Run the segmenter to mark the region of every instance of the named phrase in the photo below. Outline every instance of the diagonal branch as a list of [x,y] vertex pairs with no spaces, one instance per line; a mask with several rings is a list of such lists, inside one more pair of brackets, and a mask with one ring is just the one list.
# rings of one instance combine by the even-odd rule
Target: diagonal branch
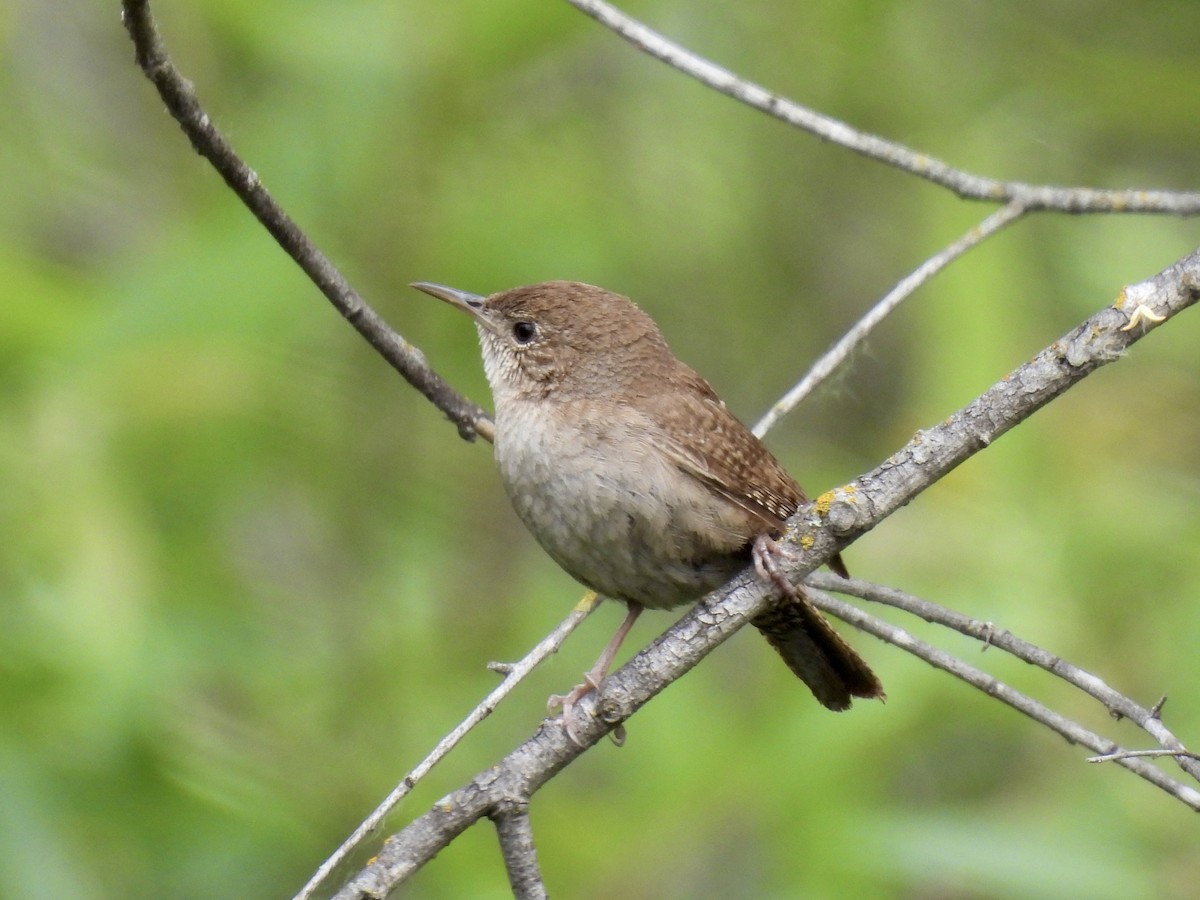
[[[873,472],[822,497],[794,519],[790,545],[797,555],[791,574],[799,578],[870,529],[959,464],[1102,365],[1115,360],[1144,333],[1197,300],[1200,262],[1195,254],[1148,282],[1126,290],[1115,305],[1097,314],[944,423],[923,432]],[[203,112],[190,85],[171,64],[144,0],[123,0],[125,25],[137,49],[137,61],[187,136],[336,308],[407,380],[451,419],[464,437],[491,436],[491,424],[486,412],[450,388],[428,365],[420,352],[385,324],[278,205]],[[663,60],[723,92],[823,138],[918,175],[970,198],[1009,203],[979,226],[987,234],[1028,211],[1200,213],[1200,194],[1043,187],[981,178],[810,111],[735,76],[673,44],[598,0],[569,1]],[[484,814],[497,821],[514,885],[527,884],[530,897],[542,889],[528,832],[527,803],[537,789],[581,753],[552,721],[500,763],[442,802],[392,841],[343,896],[380,896]],[[697,607],[605,683],[601,696],[584,701],[579,711],[598,713],[578,731],[585,746],[597,741],[731,635],[767,602],[765,587],[745,573]],[[918,284],[979,238],[970,233],[909,276]],[[1142,725],[1166,748],[1182,747],[1151,710]],[[846,616],[911,650],[914,645],[899,632],[878,631],[866,615],[847,606]],[[911,287],[903,284],[866,317],[885,314]],[[1082,739],[1062,724],[1039,718],[1072,739]],[[1119,761],[1135,771],[1146,763],[1128,755]],[[1156,783],[1168,790],[1176,783],[1162,777]],[[1187,803],[1195,794],[1174,792]],[[1107,752],[1114,746],[1096,738]],[[978,685],[993,694],[988,681]]]
[[[1044,649],[1003,630],[932,602],[889,587],[854,579],[843,579],[827,572],[813,572],[805,583],[822,590],[831,590],[902,609],[927,621],[945,626],[982,642],[985,648],[995,647],[1056,676],[1101,703],[1113,718],[1127,719],[1150,734],[1164,750],[1147,752],[1174,756],[1180,767],[1195,780],[1200,781],[1200,759],[1162,724],[1160,706],[1146,708],[1110,687],[1101,679],[1077,667]],[[863,627],[846,610],[859,611],[841,601],[834,601],[825,594],[812,592],[815,604],[856,626]],[[1022,710],[1067,737],[1107,755],[1114,755],[1114,746],[1106,740],[1099,746],[1063,729],[1060,723],[1049,721],[1026,710]],[[917,655],[952,674],[963,676],[940,658],[936,660],[923,653]],[[1200,793],[1194,791],[1188,798],[1174,793],[1200,812]],[[867,629],[892,642],[874,626]],[[1148,755],[1134,752],[1121,754],[1130,758]],[[945,655],[957,665],[962,662]]]
[[964,461],[987,446],[1095,370],[1122,357],[1126,350],[1145,334],[1196,302],[1200,294],[1200,249],[1145,282],[1124,288],[1114,305],[1101,310],[1002,379],[981,396],[933,428],[917,432],[907,444],[870,473],[817,499],[815,506],[830,527],[810,529],[801,539],[823,559],[852,542]]
[[184,78],[171,62],[146,0],[123,0],[123,22],[135,46],[136,62],[155,88],[199,155],[203,155],[270,234],[322,292],[333,306],[407,381],[455,423],[461,436],[472,441],[477,434],[491,440],[491,419],[487,412],[458,393],[430,367],[420,350],[394,331],[358,294],[339,271],[278,204],[263,185],[257,173],[242,160],[202,108],[190,82]]
[[[1199,250],[1148,281],[1125,289],[1115,305],[1102,309],[943,422],[920,433],[878,467],[849,484],[825,494],[793,517],[788,543],[791,560],[787,568],[794,579],[807,576],[834,553],[875,526],[971,456],[1100,367],[1117,360],[1149,330],[1200,300],[1200,254]],[[598,695],[581,701],[577,734],[582,747],[569,741],[558,721],[545,721],[525,743],[387,841],[378,856],[336,895],[341,899],[383,897],[475,820],[515,795],[526,799],[554,775],[710,653],[767,604],[770,589],[746,571],[698,605],[604,682]],[[849,605],[821,597],[821,605],[909,651],[922,656],[1043,721],[1068,738],[1107,753],[1115,746],[1002,684],[958,661],[951,669],[947,655]],[[1200,792],[1172,780],[1141,759],[1124,759],[1119,762],[1194,808],[1200,808]]]
[[360,844],[375,832],[395,806],[443,759],[452,751],[471,730],[493,712],[504,698],[535,668],[550,655],[556,653],[568,635],[599,606],[599,596],[589,591],[564,620],[517,663],[501,665],[493,663],[492,668],[503,673],[505,677],[456,727],[451,730],[423,760],[415,766],[334,852],[318,868],[294,900],[307,900],[334,870],[350,857]]
[[[954,676],[1049,728],[1073,744],[1080,744],[1100,753],[1111,754],[1118,748],[1113,742],[1050,709],[1043,704],[949,653],[920,640],[906,630],[879,619],[850,604],[814,590],[812,596],[816,605],[860,629],[900,648]],[[1141,759],[1126,754],[1112,757],[1115,761],[1196,811],[1200,811],[1200,790],[1172,779],[1155,766]],[[1020,642],[1047,657],[1047,652],[1027,642]],[[1112,692],[1126,706],[1137,706],[1131,701]],[[921,604],[929,602],[911,598]]]
[[797,406],[848,359],[855,349],[864,343],[879,325],[920,287],[955,260],[1029,211],[1018,201],[1014,200],[988,216],[958,239],[928,259],[893,288],[864,315],[814,363],[800,381],[769,409],[752,430],[760,438]]
[[1002,203],[1016,201],[1030,211],[1046,210],[1077,214],[1092,213],[1154,213],[1187,216],[1200,214],[1200,192],[1179,192],[1163,190],[1103,190],[1080,187],[1073,188],[1003,181],[973,174],[903,145],[860,130],[801,105],[737,75],[678,44],[603,0],[566,0],[572,5],[639,49],[717,91],[817,137],[945,187],[964,199]]

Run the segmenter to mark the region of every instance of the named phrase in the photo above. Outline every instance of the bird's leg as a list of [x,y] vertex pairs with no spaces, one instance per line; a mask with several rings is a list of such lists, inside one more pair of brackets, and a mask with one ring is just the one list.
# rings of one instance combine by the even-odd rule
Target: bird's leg
[[783,556],[783,552],[778,543],[767,534],[762,534],[755,538],[752,548],[752,558],[756,572],[761,579],[772,583],[780,589],[784,596],[791,597],[798,597],[798,590],[784,575],[780,569],[778,563],[779,559]]
[[578,746],[583,746],[576,733],[573,718],[573,712],[575,704],[590,693],[598,690],[625,638],[643,610],[642,605],[630,603],[627,615],[590,670],[584,673],[584,680],[565,695],[552,695],[548,698],[547,707],[549,712],[561,706],[565,729],[570,740]]

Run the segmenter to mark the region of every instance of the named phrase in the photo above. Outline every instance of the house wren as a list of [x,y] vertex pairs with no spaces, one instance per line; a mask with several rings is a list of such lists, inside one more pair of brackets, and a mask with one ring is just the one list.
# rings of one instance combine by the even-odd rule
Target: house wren
[[[731,413],[705,380],[673,355],[653,320],[628,298],[584,283],[554,281],[481,296],[424,281],[411,285],[471,315],[480,335],[485,372],[495,400],[495,454],[502,481],[520,519],[554,560],[573,577],[601,595],[627,603],[630,613],[583,683],[561,700],[568,732],[573,738],[572,705],[601,682],[625,634],[643,608],[671,608],[702,597],[751,563],[780,589],[780,598],[752,621],[824,706],[839,711],[850,707],[852,697],[883,697],[881,684],[868,666],[777,567],[777,538],[806,495],[761,442]],[[832,568],[845,575],[840,558],[833,557]]]

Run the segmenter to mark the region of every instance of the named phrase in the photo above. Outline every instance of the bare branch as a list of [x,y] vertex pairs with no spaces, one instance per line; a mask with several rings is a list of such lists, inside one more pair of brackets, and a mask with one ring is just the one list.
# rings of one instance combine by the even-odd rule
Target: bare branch
[[603,0],[566,0],[572,5],[639,49],[717,91],[820,138],[945,187],[964,199],[1002,203],[1015,201],[1029,211],[1049,210],[1074,214],[1093,213],[1154,213],[1187,216],[1200,214],[1200,192],[1180,192],[1161,190],[1103,190],[1081,187],[1072,188],[1002,181],[969,173],[923,153],[854,128],[842,122],[805,107],[738,76],[674,42]]
[[848,359],[857,347],[864,343],[878,325],[920,287],[960,256],[1029,211],[1019,202],[1014,200],[990,215],[956,241],[941,250],[904,278],[863,316],[814,363],[800,381],[772,406],[752,429],[755,435],[761,438],[782,418],[797,406]]
[[974,401],[934,427],[917,433],[905,446],[878,467],[853,482],[819,497],[814,507],[830,527],[820,527],[822,519],[800,520],[808,527],[799,538],[823,560],[862,535],[979,450],[987,446],[1095,370],[1120,358],[1132,343],[1161,324],[1145,318],[1138,329],[1125,330],[1132,317],[1126,310],[1148,309],[1165,321],[1195,303],[1200,295],[1200,251],[1196,251],[1147,281],[1124,289],[1114,305],[1101,310],[1008,375]]
[[[1109,753],[1115,748],[1113,742],[1087,729],[990,675],[939,649],[922,641],[904,629],[874,617],[856,607],[818,591],[812,591],[814,603],[837,617],[902,649],[949,673],[1053,730],[1072,744],[1081,744],[1095,751]],[[1200,812],[1200,791],[1171,778],[1154,766],[1127,754],[1111,757],[1122,765],[1195,810]]]
[[598,606],[600,601],[595,592],[589,592],[563,621],[516,664],[492,664],[491,668],[505,675],[504,680],[477,705],[465,719],[440,741],[437,745],[417,766],[412,769],[378,806],[319,868],[296,896],[294,900],[308,900],[331,873],[348,858],[365,839],[372,835],[395,806],[476,726],[494,711],[503,699],[514,689],[545,659],[556,652],[565,640]]
[[1101,763],[1132,758],[1160,758],[1171,757],[1177,759],[1200,760],[1200,753],[1184,750],[1179,751],[1163,750],[1122,750],[1100,756],[1091,757],[1085,760],[1089,763]]
[[[921,433],[874,471],[819,498],[793,518],[788,547],[796,553],[789,574],[800,579],[961,463],[1099,367],[1119,358],[1134,341],[1195,301],[1200,293],[1200,254],[1194,254],[1148,282],[1126,289],[1116,303],[1090,318],[945,422]],[[957,256],[1027,211],[1200,213],[1200,194],[1045,187],[982,178],[807,110],[686,51],[599,0],[569,1],[650,53],[724,93],[823,138],[922,177],[972,199],[1008,203],[977,228],[929,260],[884,298],[780,404],[779,416],[824,377],[897,304]],[[170,63],[144,0],[124,0],[125,23],[137,49],[137,61],[189,139],[337,309],[407,380],[451,419],[465,438],[491,437],[491,422],[486,412],[454,391],[428,365],[420,352],[388,327],[286,215],[203,112],[190,85]],[[338,896],[375,897],[384,895],[482,815],[496,820],[514,889],[544,895],[529,828],[527,803],[540,786],[582,753],[556,722],[544,722],[531,739],[386,842],[381,854]],[[705,600],[604,683],[602,692],[576,707],[584,720],[577,735],[585,747],[600,739],[737,630],[767,603],[768,587],[745,573]],[[1142,752],[1125,752],[994,679],[835,598],[820,597],[822,607],[925,658],[1039,720],[1066,737],[1100,750],[1197,809],[1200,795],[1140,759]],[[490,696],[405,779],[304,889],[304,898],[450,748],[541,658],[536,648]],[[1045,666],[1138,722],[1194,776],[1195,759],[1162,724],[1157,709],[1144,710],[1090,675],[1053,658]],[[1011,652],[1039,655],[1046,652],[1002,633],[990,639]]]
[[529,815],[527,802],[508,804],[490,815],[496,826],[511,889],[516,900],[544,900],[548,896],[539,868]]
[[1177,737],[1170,733],[1161,722],[1161,704],[1146,708],[1110,687],[1102,679],[1067,662],[1058,656],[1016,636],[937,604],[892,588],[854,579],[846,580],[827,572],[814,572],[806,581],[813,586],[827,590],[832,590],[902,609],[929,622],[939,624],[981,641],[987,647],[995,647],[1060,678],[1103,704],[1109,714],[1129,720],[1155,738],[1164,749],[1163,755],[1175,756],[1183,770],[1200,782],[1200,765],[1191,761],[1194,757]]
[[[870,529],[958,465],[1101,366],[1121,358],[1126,349],[1157,323],[1148,319],[1138,329],[1122,330],[1132,317],[1121,310],[1145,307],[1165,321],[1200,299],[1200,254],[1199,250],[1148,281],[1125,289],[1115,307],[1106,307],[1000,381],[977,400],[939,424],[919,434],[875,470],[805,506],[789,523],[787,570],[794,581],[809,575],[835,552]],[[383,897],[439,848],[431,846],[430,830],[444,827],[446,844],[466,826],[465,817],[487,815],[503,797],[531,797],[542,784],[711,652],[765,606],[771,590],[748,570],[702,601],[659,638],[605,680],[599,692],[578,704],[577,736],[582,747],[567,739],[559,721],[545,722],[524,744],[388,841],[376,859],[336,896],[340,898]],[[822,608],[939,666],[1042,722],[1069,739],[1107,753],[1118,747],[979,671],[848,604],[824,595],[819,598]],[[1195,809],[1200,809],[1200,792],[1175,781],[1141,759],[1126,759],[1119,762]]]
[[522,803],[584,750],[568,740],[559,722],[544,721],[534,734],[497,764],[480,773],[468,784],[444,797],[433,807],[400,832],[388,838],[375,858],[335,895],[335,900],[383,898],[478,819],[493,814],[514,802]]
[[123,22],[135,46],[137,64],[157,89],[169,112],[181,126],[195,150],[207,159],[251,212],[322,292],[336,309],[407,381],[455,423],[462,438],[472,441],[477,434],[491,440],[491,419],[487,412],[455,391],[428,364],[421,351],[392,329],[356,292],[337,269],[273,199],[254,170],[244,163],[201,107],[192,86],[171,63],[150,11],[148,0],[123,0]]

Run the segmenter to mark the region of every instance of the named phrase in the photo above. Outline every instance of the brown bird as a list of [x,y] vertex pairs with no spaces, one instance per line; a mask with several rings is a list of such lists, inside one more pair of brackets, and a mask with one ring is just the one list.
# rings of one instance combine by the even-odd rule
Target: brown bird
[[[572,706],[604,679],[621,642],[643,608],[669,609],[700,598],[752,563],[760,576],[778,586],[780,598],[751,621],[822,704],[835,711],[848,709],[852,697],[883,698],[883,688],[871,669],[776,566],[786,521],[807,499],[803,491],[759,440],[731,414],[707,382],[674,356],[653,320],[626,297],[581,282],[553,281],[482,296],[425,281],[411,285],[471,315],[480,336],[484,366],[495,402],[495,454],[501,478],[517,514],[549,555],[574,578],[601,595],[627,603],[629,614],[583,682],[561,700],[568,734],[575,740]],[[845,577],[843,561],[835,555],[830,566]]]

